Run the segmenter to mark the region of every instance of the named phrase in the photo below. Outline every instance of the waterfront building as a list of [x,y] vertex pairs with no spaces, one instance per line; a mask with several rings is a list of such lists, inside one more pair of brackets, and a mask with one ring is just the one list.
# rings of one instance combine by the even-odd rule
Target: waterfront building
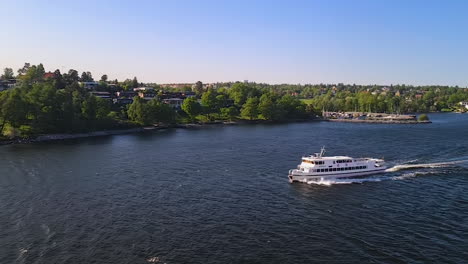
[[468,101],[463,101],[459,103],[461,106],[466,108],[467,110],[468,108]]

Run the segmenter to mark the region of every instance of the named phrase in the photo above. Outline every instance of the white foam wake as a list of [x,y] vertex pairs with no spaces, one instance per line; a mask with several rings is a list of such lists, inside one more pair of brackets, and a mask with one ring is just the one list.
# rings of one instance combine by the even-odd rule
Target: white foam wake
[[431,168],[446,167],[450,167],[448,166],[464,163],[468,163],[468,160],[456,160],[458,161],[442,162],[436,163],[416,164],[407,164],[397,165],[393,167],[386,170],[386,172],[394,172],[402,170],[412,169],[423,168]]
[[339,184],[351,184],[355,183],[374,182],[379,182],[385,179],[384,177],[371,177],[367,178],[361,178],[341,179],[330,179],[318,181],[308,181],[307,184],[311,184],[329,186]]
[[414,178],[414,177],[426,175],[438,173],[435,171],[422,171],[420,172],[411,172],[405,173],[399,176],[392,177],[392,180],[402,180],[410,178]]

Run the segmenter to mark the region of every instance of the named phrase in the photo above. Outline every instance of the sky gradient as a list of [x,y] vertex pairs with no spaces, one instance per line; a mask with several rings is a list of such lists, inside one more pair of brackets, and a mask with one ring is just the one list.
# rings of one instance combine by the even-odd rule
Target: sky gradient
[[243,80],[272,83],[310,83],[411,84],[421,85],[432,84],[468,86],[468,1],[401,1],[397,0],[315,1],[243,1],[188,0],[152,1],[137,0],[131,1],[48,1],[0,0],[1,14],[0,68],[11,67],[16,71],[26,62],[34,64],[43,63],[47,70],[66,70],[91,71],[97,80],[103,73],[120,80],[137,76],[140,81],[161,83],[234,81]]

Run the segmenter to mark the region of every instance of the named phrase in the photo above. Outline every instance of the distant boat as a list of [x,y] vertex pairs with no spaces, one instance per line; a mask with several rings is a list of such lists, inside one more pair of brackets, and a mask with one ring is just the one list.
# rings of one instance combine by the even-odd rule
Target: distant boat
[[288,177],[290,182],[308,182],[312,181],[319,182],[324,180],[356,177],[385,172],[386,168],[385,163],[383,159],[367,158],[354,158],[347,156],[336,156],[324,157],[325,149],[323,146],[320,152],[313,155],[302,157],[302,162],[298,165],[297,169],[290,169]]

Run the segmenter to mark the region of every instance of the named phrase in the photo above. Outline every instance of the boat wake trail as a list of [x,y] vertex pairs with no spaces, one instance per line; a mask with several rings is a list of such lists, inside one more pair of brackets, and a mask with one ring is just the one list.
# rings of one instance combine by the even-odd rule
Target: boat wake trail
[[[393,175],[392,176],[378,175],[369,177],[361,178],[335,179],[329,179],[318,181],[308,181],[307,184],[321,185],[328,186],[342,184],[347,184],[371,182],[377,182],[389,180],[402,180],[419,176],[437,173],[441,171],[430,170],[430,171],[424,170],[426,171],[420,171],[408,172],[397,176]],[[437,168],[450,167],[457,166],[463,164],[468,164],[468,160],[455,160],[457,161],[441,162],[437,163],[415,164],[405,164],[397,165],[386,170],[385,171],[386,173],[397,172],[405,170],[409,170],[429,168]]]
[[456,160],[458,161],[442,162],[436,163],[416,164],[407,164],[397,165],[393,167],[386,170],[386,172],[394,172],[404,170],[414,169],[421,168],[432,168],[445,167],[449,167],[453,165],[465,163],[468,163],[468,160]]
[[372,177],[374,178],[368,177],[370,178],[364,178],[344,179],[331,179],[319,181],[308,181],[307,184],[321,185],[328,186],[340,184],[351,184],[355,183],[374,182],[379,182],[383,180],[385,180],[385,178],[381,177]]

